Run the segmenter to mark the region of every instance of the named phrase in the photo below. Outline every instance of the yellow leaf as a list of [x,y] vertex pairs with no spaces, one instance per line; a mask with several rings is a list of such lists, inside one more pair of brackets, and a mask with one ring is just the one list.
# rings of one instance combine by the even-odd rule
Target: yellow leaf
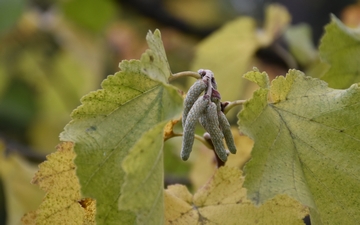
[[[190,178],[192,185],[195,191],[196,190],[205,184],[212,176],[216,169],[216,161],[214,157],[214,151],[210,150],[203,146],[198,148],[198,151],[194,152],[196,156],[194,158],[194,162],[191,169],[190,174]],[[249,138],[247,136],[241,135],[237,127],[232,127],[231,129],[234,140],[237,150],[237,154],[230,154],[226,163],[227,166],[242,168],[245,164],[251,157],[251,152],[253,145],[253,141]]]
[[262,33],[258,33],[258,39],[261,45],[263,46],[267,46],[271,44],[274,40],[281,36],[287,26],[290,22],[291,21],[291,17],[289,13],[285,7],[279,4],[272,4],[267,7],[265,12],[266,16],[265,24],[263,28],[263,32]]
[[247,161],[251,158],[251,152],[253,145],[254,142],[248,137],[244,135],[241,135],[237,127],[232,127],[231,131],[233,135],[235,144],[238,150],[236,154],[230,154],[226,163],[227,166],[230,166],[239,168],[243,168],[243,167]]
[[[167,9],[171,14],[193,26],[197,28],[214,27],[218,26],[218,25],[223,23],[230,19],[233,15],[233,13],[229,13],[229,10],[224,6],[222,1],[212,0],[202,1],[204,0],[191,0],[189,1],[165,1],[164,3]],[[198,32],[200,33],[202,29],[199,29]]]
[[89,198],[81,199],[80,186],[78,179],[75,172],[75,165],[73,161],[76,155],[73,150],[74,144],[71,142],[64,142],[57,146],[57,152],[48,155],[46,161],[39,165],[39,170],[35,175],[32,181],[32,183],[39,185],[41,189],[47,192],[42,202],[36,211],[27,213],[21,220],[25,224],[78,224],[95,224],[95,209],[96,211],[95,201]]
[[9,156],[5,157],[4,153],[5,147],[0,141],[0,176],[3,183],[4,192],[6,200],[7,220],[7,224],[12,225],[19,224],[22,216],[25,212],[36,209],[36,208],[40,203],[44,193],[35,186],[30,183],[31,178],[36,171],[36,166],[29,163],[17,155],[15,154],[10,154]]
[[255,206],[251,201],[246,198],[246,189],[242,187],[244,179],[240,170],[236,168],[225,166],[216,171],[211,180],[194,194],[191,202],[189,202],[190,196],[185,186],[177,185],[169,187],[165,192],[165,214],[166,224],[178,225],[181,224],[186,224],[190,225],[195,224],[275,224],[279,225],[286,224],[303,224],[302,218],[309,213],[309,209],[286,195],[278,195],[259,206]]
[[214,153],[215,152],[203,146],[198,148],[194,152],[193,162],[191,168],[189,176],[192,186],[195,190],[199,189],[202,186],[210,179],[216,169],[216,162]]
[[191,194],[184,185],[180,185],[176,184],[178,185],[173,185],[169,186],[165,193],[165,213],[166,225],[172,222],[175,224],[194,224],[194,221],[197,221],[199,217],[198,213],[194,210],[192,208],[191,202],[192,198]]

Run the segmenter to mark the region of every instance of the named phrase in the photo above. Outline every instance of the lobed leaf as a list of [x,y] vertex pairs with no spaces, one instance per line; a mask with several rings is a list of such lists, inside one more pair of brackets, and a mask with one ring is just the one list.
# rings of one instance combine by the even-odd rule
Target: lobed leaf
[[[254,93],[253,98],[247,101],[239,115],[239,129],[255,141],[252,153],[252,158],[245,167],[246,179],[244,184],[252,201],[259,204],[279,194],[287,194],[305,205],[310,207],[312,224],[357,224],[360,218],[359,212],[360,208],[360,164],[360,131],[358,127],[360,123],[360,88],[356,83],[346,90],[338,90],[329,88],[325,82],[305,76],[300,71],[290,70],[286,77],[277,77],[272,83],[271,88],[261,88]],[[273,101],[268,101],[269,94]],[[267,76],[263,72],[261,76]],[[260,77],[260,72],[256,72]]]
[[168,187],[165,191],[165,207],[166,205],[165,217],[167,224],[201,224],[279,224],[303,224],[302,219],[308,213],[308,209],[296,201],[285,195],[279,195],[265,203],[264,205],[257,207],[250,202],[246,197],[246,189],[242,187],[244,179],[240,170],[234,167],[225,166],[216,171],[214,175],[208,183],[200,189],[192,196],[188,191],[186,187],[182,185],[173,185]]
[[[91,93],[82,98],[82,105],[72,113],[73,120],[66,126],[64,131],[61,135],[61,139],[71,141],[75,143],[77,175],[80,181],[82,195],[96,199],[97,203],[97,210],[96,221],[100,224],[123,224],[134,223],[137,219],[137,215],[146,215],[152,208],[151,204],[138,208],[135,202],[132,209],[123,206],[118,202],[127,201],[123,194],[124,190],[128,196],[133,190],[135,194],[145,193],[158,193],[158,189],[164,182],[156,179],[157,184],[152,185],[150,190],[143,189],[139,190],[130,188],[140,181],[135,179],[133,185],[128,179],[134,175],[131,171],[140,171],[144,174],[137,174],[139,179],[144,178],[147,171],[142,169],[144,165],[137,164],[129,165],[124,160],[131,160],[133,151],[138,151],[139,145],[151,145],[151,139],[144,136],[145,142],[142,138],[144,134],[155,135],[152,130],[158,130],[158,125],[177,116],[182,111],[182,99],[175,88],[167,84],[167,80],[171,74],[168,66],[159,31],[155,31],[154,35],[150,32],[147,37],[150,49],[145,52],[139,60],[121,61],[120,66],[121,71],[108,77],[102,84],[102,89]],[[163,170],[156,169],[155,177],[162,177]],[[155,150],[150,152],[140,156],[144,157],[148,154],[159,155]],[[154,200],[153,205],[157,204],[158,199],[147,196]],[[154,147],[161,147],[157,141]],[[158,134],[162,137],[163,133],[158,131]]]
[[77,177],[75,173],[75,165],[73,161],[75,157],[75,154],[73,150],[74,144],[70,142],[65,142],[57,145],[57,152],[51,154],[47,156],[47,160],[39,165],[39,170],[33,178],[32,183],[39,185],[42,190],[46,191],[46,195],[37,210],[25,214],[22,220],[23,224],[85,224],[95,224],[95,200],[88,198],[82,198],[80,192],[80,185]]

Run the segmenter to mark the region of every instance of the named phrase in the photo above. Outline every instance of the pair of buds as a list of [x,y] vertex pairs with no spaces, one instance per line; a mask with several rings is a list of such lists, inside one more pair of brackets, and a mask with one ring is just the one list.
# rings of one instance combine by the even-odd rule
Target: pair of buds
[[[236,153],[236,149],[230,127],[230,125],[225,115],[222,111],[220,101],[221,97],[217,89],[217,85],[212,71],[200,69],[198,72],[202,79],[197,80],[190,88],[184,101],[184,110],[182,120],[184,130],[181,153],[181,157],[184,161],[188,159],[192,150],[193,142],[194,142],[195,126],[198,120],[207,132],[204,135],[206,139],[210,137],[217,155],[224,163],[227,159],[227,152],[225,149],[223,142],[224,137],[230,152],[234,154]],[[205,92],[203,96],[200,96],[202,92]]]

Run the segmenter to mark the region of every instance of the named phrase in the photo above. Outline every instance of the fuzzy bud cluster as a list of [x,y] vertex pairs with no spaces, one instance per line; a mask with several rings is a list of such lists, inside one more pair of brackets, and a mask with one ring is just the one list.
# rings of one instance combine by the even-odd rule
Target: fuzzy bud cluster
[[[192,150],[193,142],[194,142],[195,126],[198,120],[210,136],[215,151],[218,157],[224,162],[227,160],[227,152],[224,146],[223,141],[224,137],[230,152],[234,154],[236,153],[236,149],[230,127],[230,125],[225,115],[221,110],[220,103],[220,94],[217,90],[217,85],[212,71],[200,69],[198,72],[200,74],[201,78],[194,83],[189,90],[185,98],[184,105],[184,110],[182,120],[184,130],[181,153],[181,157],[184,161],[188,159]],[[203,93],[204,91],[204,95],[200,95]]]

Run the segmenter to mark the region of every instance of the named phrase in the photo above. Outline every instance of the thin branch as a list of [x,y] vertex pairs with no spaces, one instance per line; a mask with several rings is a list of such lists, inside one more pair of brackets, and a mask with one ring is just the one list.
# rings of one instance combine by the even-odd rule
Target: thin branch
[[185,71],[177,73],[176,73],[169,77],[169,82],[175,79],[182,77],[192,77],[196,79],[200,79],[201,77],[197,72],[189,71]]
[[[208,148],[211,149],[213,149],[213,146],[205,140],[202,136],[195,134],[194,137]],[[183,136],[183,133],[172,133],[172,135],[165,138],[164,141],[166,141],[174,137],[178,137]]]
[[164,138],[164,142],[174,137],[179,137],[184,135],[181,133],[172,133],[171,135],[167,136]]
[[195,134],[195,139],[196,139],[205,145],[207,148],[212,149],[213,149],[213,146],[209,143],[201,136]]
[[224,114],[227,114],[229,111],[230,110],[234,107],[239,105],[243,105],[246,101],[247,100],[237,100],[232,102],[231,102],[225,106],[224,110]]

